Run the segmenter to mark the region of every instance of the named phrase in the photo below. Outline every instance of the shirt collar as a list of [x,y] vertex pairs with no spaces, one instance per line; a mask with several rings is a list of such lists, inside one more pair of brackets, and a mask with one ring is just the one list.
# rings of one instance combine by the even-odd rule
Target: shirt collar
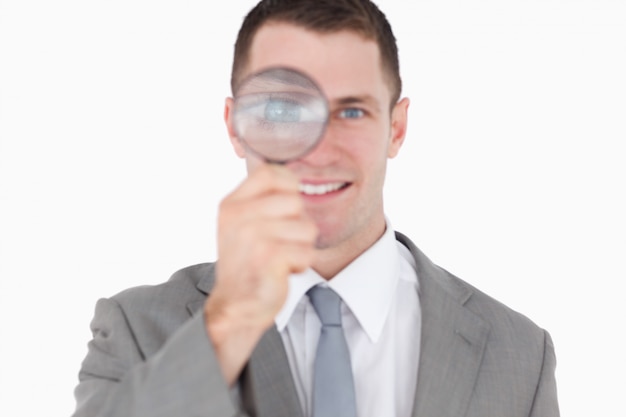
[[296,307],[308,290],[312,287],[319,284],[327,285],[339,294],[345,304],[350,310],[370,339],[374,343],[378,340],[390,310],[399,278],[399,252],[394,233],[388,220],[384,234],[367,250],[329,281],[325,280],[311,269],[299,274],[292,274],[289,279],[289,290],[286,302],[276,317],[275,322],[278,330],[282,331],[288,323]]

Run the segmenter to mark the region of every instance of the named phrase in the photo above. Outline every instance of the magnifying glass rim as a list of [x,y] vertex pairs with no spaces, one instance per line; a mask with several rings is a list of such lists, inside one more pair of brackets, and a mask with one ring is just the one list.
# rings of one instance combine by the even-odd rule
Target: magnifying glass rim
[[[328,125],[330,114],[330,108],[328,100],[318,83],[308,74],[302,70],[287,66],[272,66],[260,70],[245,77],[238,85],[234,92],[233,103],[233,129],[236,136],[240,143],[249,151],[255,155],[270,163],[284,164],[301,158],[313,150],[321,141]],[[240,133],[235,122],[236,115],[235,111],[237,102],[241,88],[254,78],[270,72],[279,70],[290,72],[302,77],[310,82],[313,88],[319,92],[321,98],[326,111],[326,116],[322,124],[318,137],[307,147],[301,152],[286,159],[276,160],[268,157],[252,147]]]

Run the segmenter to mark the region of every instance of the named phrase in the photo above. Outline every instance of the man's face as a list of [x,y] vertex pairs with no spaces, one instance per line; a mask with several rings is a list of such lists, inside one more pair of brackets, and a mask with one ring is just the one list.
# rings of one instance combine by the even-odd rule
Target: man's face
[[[318,249],[348,249],[371,244],[384,232],[383,189],[387,158],[396,156],[404,138],[408,100],[402,100],[390,111],[391,92],[382,70],[377,43],[350,31],[322,34],[285,23],[271,23],[261,26],[251,46],[248,66],[243,76],[271,67],[282,66],[298,69],[312,77],[325,93],[330,105],[330,117],[326,132],[319,145],[309,155],[287,165],[300,179],[301,191],[307,212],[315,221],[319,229]],[[263,162],[246,152],[234,135],[229,111],[232,101],[228,100],[225,115],[232,141],[238,155],[246,158],[248,170]]]

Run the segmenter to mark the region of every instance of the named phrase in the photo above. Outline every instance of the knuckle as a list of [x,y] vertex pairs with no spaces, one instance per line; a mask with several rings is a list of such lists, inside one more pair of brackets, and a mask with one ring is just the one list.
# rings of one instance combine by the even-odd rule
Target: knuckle
[[287,213],[291,215],[298,215],[304,212],[304,203],[299,195],[295,195],[286,196],[283,200],[283,206]]
[[270,183],[273,177],[272,171],[266,166],[261,166],[260,168],[256,170],[250,178],[253,180],[257,181],[261,184],[266,184]]
[[254,245],[254,242],[258,239],[259,233],[258,228],[254,226],[254,224],[249,223],[242,225],[238,230],[238,234],[239,240],[243,245],[243,243],[248,244],[252,244],[255,249],[263,245]]

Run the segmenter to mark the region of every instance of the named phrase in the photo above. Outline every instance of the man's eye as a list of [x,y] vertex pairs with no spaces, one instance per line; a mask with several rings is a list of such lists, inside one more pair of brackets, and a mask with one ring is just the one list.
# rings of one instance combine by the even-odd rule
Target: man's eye
[[270,100],[266,105],[264,115],[266,120],[271,122],[286,123],[291,123],[300,121],[302,105],[285,100]]
[[362,109],[354,108],[348,108],[342,110],[339,115],[341,118],[352,119],[364,117],[365,113]]

